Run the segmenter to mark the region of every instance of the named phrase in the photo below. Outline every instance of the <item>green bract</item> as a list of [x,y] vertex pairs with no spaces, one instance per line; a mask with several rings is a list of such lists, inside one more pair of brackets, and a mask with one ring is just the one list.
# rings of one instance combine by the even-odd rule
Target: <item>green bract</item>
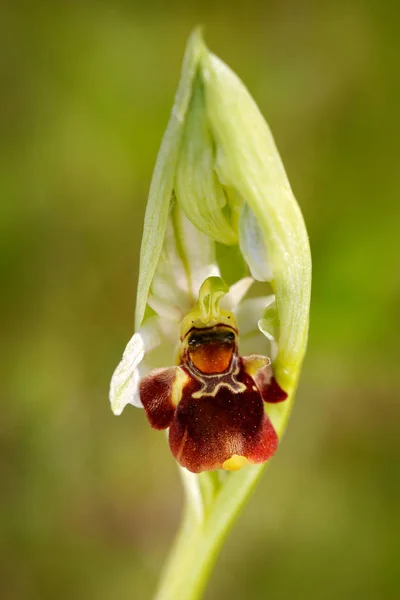
[[[267,406],[267,411],[277,433],[282,436],[292,404],[307,341],[311,280],[311,258],[305,225],[268,126],[244,85],[232,71],[205,47],[199,31],[195,31],[189,41],[184,61],[181,79],[171,117],[161,145],[151,185],[143,232],[136,309],[136,330],[112,379],[110,397],[114,412],[119,415],[127,403],[141,405],[137,386],[141,376],[155,367],[175,365],[180,322],[196,304],[201,285],[209,276],[210,294],[217,294],[221,284],[221,306],[233,311],[238,322],[241,342],[249,353],[269,354],[273,360],[274,376],[289,397],[284,403]],[[188,499],[184,524],[162,581],[158,598],[180,600],[198,598],[218,549],[235,516],[266,466],[247,466],[222,478],[217,472],[207,472],[196,475],[180,469]],[[264,283],[264,293],[256,297],[247,295],[254,279]],[[229,290],[220,280],[226,270],[234,281]]]

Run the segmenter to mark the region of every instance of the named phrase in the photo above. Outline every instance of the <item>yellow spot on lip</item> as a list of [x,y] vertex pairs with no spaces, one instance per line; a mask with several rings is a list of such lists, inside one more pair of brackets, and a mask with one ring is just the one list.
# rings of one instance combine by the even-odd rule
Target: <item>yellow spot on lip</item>
[[234,454],[228,459],[223,463],[222,468],[226,470],[232,471],[236,471],[247,465],[249,462],[247,458],[241,455]]
[[177,366],[176,372],[175,379],[173,383],[171,397],[171,402],[175,408],[180,401],[182,397],[182,393],[185,386],[189,382],[190,378],[183,369]]

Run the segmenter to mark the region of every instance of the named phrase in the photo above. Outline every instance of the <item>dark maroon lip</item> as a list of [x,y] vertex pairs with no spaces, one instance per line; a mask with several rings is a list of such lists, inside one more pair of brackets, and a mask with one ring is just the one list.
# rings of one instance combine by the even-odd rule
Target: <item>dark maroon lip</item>
[[[248,372],[257,356],[239,357],[234,353],[229,371],[205,374],[185,359],[180,366],[154,370],[142,378],[139,385],[140,395],[148,420],[153,428],[161,430],[169,428],[169,444],[172,453],[181,466],[196,474],[203,471],[229,468],[224,464],[235,455],[245,458],[249,464],[262,464],[274,455],[278,445],[278,436],[264,408],[264,403],[277,403],[285,400],[287,395],[277,382],[268,363],[252,376]],[[179,379],[180,392],[176,395],[177,376]],[[267,362],[267,357],[257,357]],[[182,370],[186,376],[182,381]]]
[[232,326],[224,323],[217,323],[216,325],[208,327],[200,328],[194,327],[194,326],[189,329],[185,335],[181,340],[186,339],[189,334],[194,331],[203,332],[205,332],[213,330],[219,328],[224,328],[229,329],[235,333],[237,336],[238,334],[238,330]]

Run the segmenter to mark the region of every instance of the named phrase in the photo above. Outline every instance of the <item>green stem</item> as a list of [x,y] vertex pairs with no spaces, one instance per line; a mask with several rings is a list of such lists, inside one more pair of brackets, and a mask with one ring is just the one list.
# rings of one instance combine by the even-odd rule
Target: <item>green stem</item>
[[[217,473],[211,472],[194,475],[181,467],[180,471],[185,492],[185,509],[181,526],[164,568],[154,600],[197,600],[201,597],[224,541],[240,512],[255,488],[269,463],[261,465],[249,465],[239,471],[227,474],[222,482]],[[288,391],[289,397],[279,410],[275,425],[279,438],[282,439],[291,408],[297,382],[293,381]]]
[[208,513],[200,520],[194,516],[193,505],[188,501],[182,524],[163,572],[155,600],[198,600],[201,596],[215,563],[224,540],[246,501],[254,489],[264,470],[266,465],[260,466],[249,466],[236,473],[229,474],[226,480],[216,493]]

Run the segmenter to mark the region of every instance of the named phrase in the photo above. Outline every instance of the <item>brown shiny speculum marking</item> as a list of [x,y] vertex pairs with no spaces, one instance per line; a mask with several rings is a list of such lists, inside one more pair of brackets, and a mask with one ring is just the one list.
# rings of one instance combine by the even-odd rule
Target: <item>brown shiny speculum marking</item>
[[238,333],[235,327],[224,323],[211,326],[191,327],[181,340],[180,366],[150,372],[140,383],[140,396],[150,423],[156,429],[169,428],[169,442],[172,453],[182,466],[193,472],[218,469],[236,470],[250,463],[263,463],[275,453],[278,443],[278,437],[264,409],[264,402],[281,402],[287,397],[274,378],[269,358],[257,355],[241,358],[238,353]]

